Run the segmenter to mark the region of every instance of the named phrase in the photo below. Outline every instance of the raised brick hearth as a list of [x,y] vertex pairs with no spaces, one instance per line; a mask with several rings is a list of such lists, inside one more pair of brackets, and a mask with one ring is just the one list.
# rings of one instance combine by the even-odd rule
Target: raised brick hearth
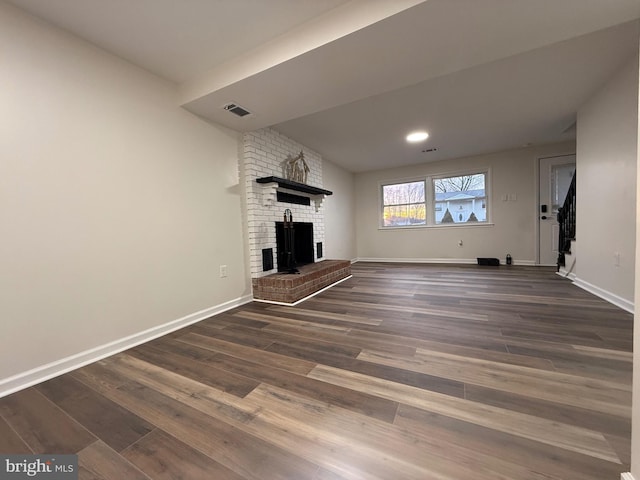
[[334,283],[351,275],[351,262],[346,260],[327,260],[300,267],[300,274],[277,273],[262,277],[252,279],[253,289],[253,295],[255,299],[279,302],[291,304],[308,296]]

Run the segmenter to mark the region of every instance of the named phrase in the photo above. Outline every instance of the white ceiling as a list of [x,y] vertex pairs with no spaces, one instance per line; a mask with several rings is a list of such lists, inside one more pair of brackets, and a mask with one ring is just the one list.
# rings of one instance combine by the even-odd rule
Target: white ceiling
[[[631,22],[545,47],[426,80],[420,83],[332,108],[275,125],[275,129],[288,136],[357,172],[493,152],[533,144],[551,143],[575,138],[576,111],[607,79],[637,53],[639,29],[637,22]],[[405,137],[411,130],[424,129],[431,135],[428,141],[415,145],[406,144]],[[435,147],[436,152],[422,152]]]
[[[639,50],[639,26],[640,0],[180,0],[10,0],[8,1],[125,59],[178,84],[178,104],[207,119],[241,131],[271,126],[322,154],[326,158],[355,172],[450,158],[572,138],[576,112],[580,105]],[[424,127],[432,135],[426,143],[409,147],[403,140],[407,132]],[[237,102],[253,113],[241,119],[221,109],[227,102]],[[421,150],[436,147],[438,151],[426,154]]]
[[152,72],[178,83],[188,80],[263,43],[348,1],[344,0],[8,0],[8,2],[36,15]]

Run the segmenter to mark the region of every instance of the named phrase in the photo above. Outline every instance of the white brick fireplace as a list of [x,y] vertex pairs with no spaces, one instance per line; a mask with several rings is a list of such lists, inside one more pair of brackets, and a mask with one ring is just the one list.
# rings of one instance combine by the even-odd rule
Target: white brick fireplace
[[[318,258],[317,243],[323,243],[323,252],[326,252],[325,241],[324,215],[322,203],[324,196],[311,193],[291,190],[274,182],[258,183],[257,179],[271,176],[284,178],[283,163],[288,158],[295,157],[302,151],[309,170],[307,178],[307,185],[322,189],[322,159],[320,155],[270,128],[266,128],[243,134],[243,174],[245,186],[248,241],[250,253],[251,278],[259,278],[277,272],[276,222],[282,222],[285,210],[290,209],[294,222],[307,222],[313,224],[313,260],[317,262],[325,258],[326,253]],[[310,199],[310,205],[302,205],[277,201],[277,192],[290,193]],[[265,272],[263,267],[263,249],[272,249],[274,268]]]

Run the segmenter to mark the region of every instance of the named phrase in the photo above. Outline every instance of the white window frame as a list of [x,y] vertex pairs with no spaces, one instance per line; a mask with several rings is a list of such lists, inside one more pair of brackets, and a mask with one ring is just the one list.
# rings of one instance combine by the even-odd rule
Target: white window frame
[[[440,173],[429,175],[398,179],[381,181],[378,188],[379,204],[378,212],[379,226],[380,231],[381,230],[436,228],[475,228],[489,226],[493,225],[491,216],[492,210],[491,206],[493,201],[491,189],[491,168],[480,168],[457,171]],[[438,224],[436,224],[435,217],[435,205],[436,207],[434,180],[445,178],[480,174],[484,174],[485,180],[485,195],[482,199],[486,206],[486,217],[485,221]],[[384,226],[384,207],[383,188],[386,186],[413,182],[425,182],[425,202],[426,224],[420,225]]]
[[[429,195],[428,184],[425,178],[421,178],[405,180],[405,179],[380,183],[378,191],[379,191],[379,227],[383,229],[424,228],[428,223],[428,218],[429,213],[427,209]],[[424,183],[424,188],[425,220],[425,224],[400,225],[384,226],[384,209],[386,205],[384,203],[384,187],[387,186],[415,183],[419,183],[420,182]]]

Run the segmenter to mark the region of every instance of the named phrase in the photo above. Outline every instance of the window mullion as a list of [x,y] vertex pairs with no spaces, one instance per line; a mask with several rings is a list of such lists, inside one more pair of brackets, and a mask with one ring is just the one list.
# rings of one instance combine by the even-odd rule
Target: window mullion
[[425,189],[426,187],[425,196],[426,222],[427,225],[435,225],[435,197],[433,185],[433,181],[432,177],[427,177],[425,180]]

